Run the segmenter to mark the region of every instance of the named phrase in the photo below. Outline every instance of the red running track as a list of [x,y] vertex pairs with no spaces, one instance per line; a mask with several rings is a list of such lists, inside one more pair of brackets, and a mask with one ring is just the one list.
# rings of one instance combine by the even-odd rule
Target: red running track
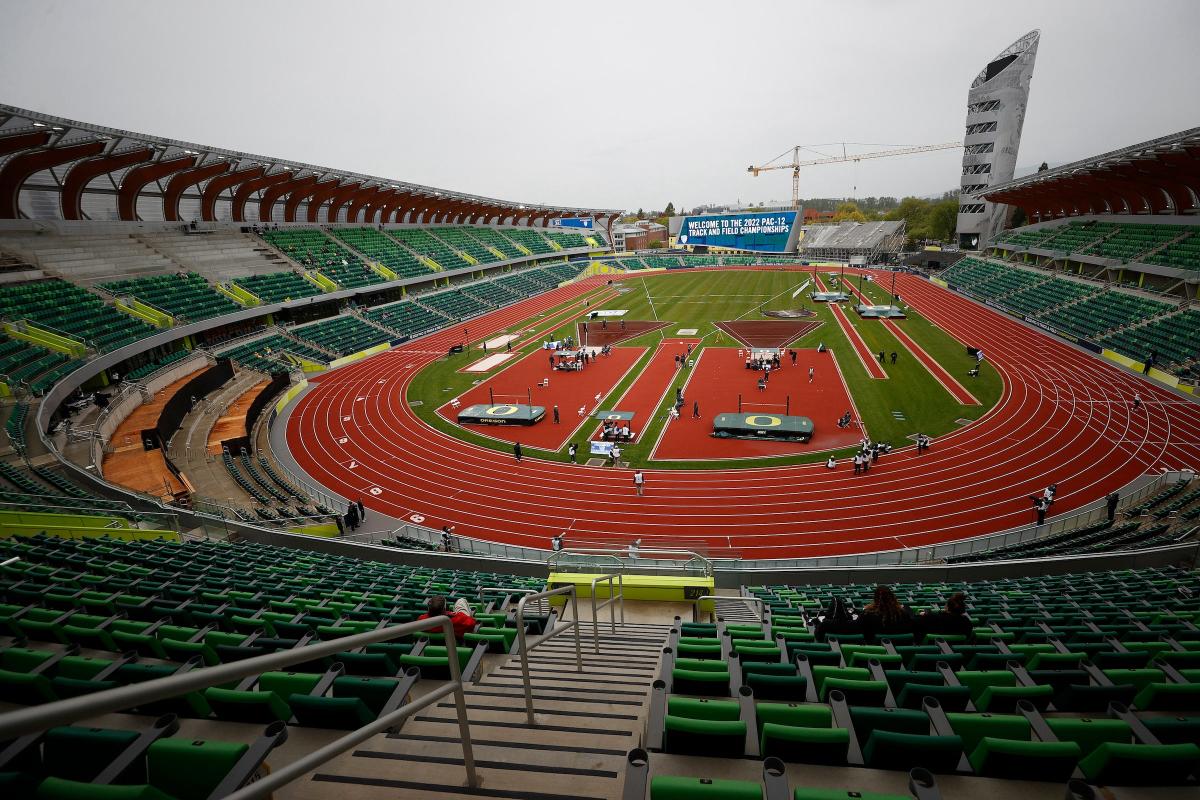
[[[642,536],[646,545],[703,538],[714,548],[730,545],[750,558],[829,555],[935,543],[1002,530],[1033,521],[1028,497],[1053,481],[1060,485],[1056,509],[1060,514],[1099,499],[1149,470],[1199,466],[1200,405],[997,312],[915,276],[900,275],[898,289],[922,314],[960,341],[984,347],[1006,384],[998,405],[974,423],[935,440],[931,451],[918,457],[911,446],[882,458],[867,476],[856,477],[847,469],[827,471],[822,464],[720,471],[647,470],[647,496],[634,497],[629,470],[578,466],[529,458],[515,466],[511,455],[468,444],[421,424],[402,399],[415,371],[456,342],[456,331],[438,333],[393,352],[341,368],[304,395],[287,421],[287,440],[297,461],[315,480],[348,497],[362,493],[370,507],[394,517],[424,514],[427,525],[455,524],[460,534],[546,548],[551,536],[568,529],[579,539],[608,540],[620,545]],[[473,328],[499,330],[580,294],[608,277],[566,286],[471,322]],[[1136,390],[1144,405],[1135,411],[1129,402]]]

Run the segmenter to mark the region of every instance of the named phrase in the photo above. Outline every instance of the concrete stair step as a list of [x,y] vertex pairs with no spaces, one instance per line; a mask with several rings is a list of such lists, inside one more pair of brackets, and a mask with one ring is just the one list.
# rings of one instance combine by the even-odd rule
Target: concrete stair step
[[394,734],[376,737],[318,770],[307,780],[288,788],[287,798],[325,798],[336,793],[352,794],[357,798],[457,798],[500,797],[527,800],[581,800],[620,797],[628,749],[640,744],[649,695],[670,627],[654,624],[592,625],[591,621],[579,625],[582,671],[577,673],[574,634],[568,631],[539,646],[527,656],[535,713],[535,725],[528,722],[519,656],[488,657],[484,675],[463,689],[481,786],[467,789],[454,698],[447,697],[415,714]]
[[[472,731],[482,736],[528,741],[530,736],[536,736],[538,741],[550,741],[575,747],[596,745],[601,742],[616,748],[634,746],[639,737],[635,736],[631,726],[620,721],[604,725],[588,722],[586,718],[538,718],[538,724],[530,726],[524,717],[511,714],[491,714],[480,711],[470,711],[469,716]],[[416,733],[457,734],[458,728],[457,718],[452,714],[447,716],[425,710],[405,724],[403,731]]]
[[[590,698],[584,694],[572,695],[554,692],[537,687],[531,687],[535,705],[552,702],[573,709],[577,706],[600,710],[605,706],[618,710],[622,708],[639,709],[644,705],[643,695],[628,695],[614,698],[598,692]],[[501,702],[514,699],[524,702],[524,692],[521,683],[511,686],[493,686],[467,689],[465,695],[468,699],[481,698],[478,702]]]
[[[626,707],[614,707],[610,710],[600,710],[594,704],[570,703],[559,701],[534,701],[534,711],[537,718],[558,719],[563,724],[570,724],[570,720],[615,721],[618,725],[621,720],[632,722],[639,718],[637,711]],[[511,697],[466,698],[466,705],[470,717],[474,722],[478,712],[488,719],[506,720],[519,718],[524,720],[527,714],[523,697]],[[455,716],[455,704],[451,701],[442,701],[424,710],[431,716]],[[437,715],[434,709],[443,713]]]
[[[622,685],[619,689],[611,688],[611,684],[607,685],[587,686],[558,684],[552,681],[540,680],[536,677],[531,677],[531,687],[535,694],[539,691],[620,698],[632,698],[643,697],[649,693],[651,688],[648,683],[643,687],[637,684]],[[513,687],[522,691],[523,683],[519,674],[515,676],[507,675],[491,677],[474,685],[485,688],[504,688]]]
[[[593,671],[576,672],[573,665],[569,668],[564,665],[531,664],[529,668],[530,674],[546,680],[576,680],[583,682],[622,684],[635,684],[638,680],[646,680],[647,671],[627,671],[607,670],[603,672]],[[492,672],[492,676],[508,674],[521,676],[520,665],[505,665]]]

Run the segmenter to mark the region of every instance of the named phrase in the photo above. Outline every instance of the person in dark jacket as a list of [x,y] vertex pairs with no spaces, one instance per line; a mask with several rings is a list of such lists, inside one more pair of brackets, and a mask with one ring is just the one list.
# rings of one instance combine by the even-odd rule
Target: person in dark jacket
[[834,597],[815,628],[815,634],[817,641],[823,642],[828,634],[857,634],[863,632],[860,623],[854,616],[849,608],[840,597]]
[[966,636],[970,641],[973,637],[973,624],[967,613],[965,595],[961,592],[956,592],[948,598],[943,611],[928,611],[922,614],[919,619],[919,626],[923,634],[927,637],[941,635],[959,635]]
[[886,585],[878,585],[874,591],[873,601],[864,608],[859,620],[868,639],[873,639],[891,634],[913,633],[915,629],[915,618],[910,608],[901,604],[896,597],[894,591]]

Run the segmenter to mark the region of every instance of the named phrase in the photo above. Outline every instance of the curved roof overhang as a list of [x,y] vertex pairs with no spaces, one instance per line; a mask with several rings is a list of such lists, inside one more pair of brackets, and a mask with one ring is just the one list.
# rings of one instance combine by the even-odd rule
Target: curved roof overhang
[[[344,202],[348,217],[382,217],[383,187],[416,198],[431,198],[389,209],[385,214],[399,220],[423,215],[415,207],[427,208],[427,219],[476,219],[522,212],[520,219],[546,220],[553,214],[597,216],[618,213],[615,209],[585,208],[517,203],[391,179],[212,147],[71,120],[0,104],[0,155],[6,171],[15,157],[28,156],[9,171],[4,194],[18,200],[0,203],[0,216],[18,217],[20,192],[28,190],[63,192],[66,184],[57,180],[28,186],[29,178],[42,170],[27,173],[26,165],[81,152],[74,159],[114,157],[114,163],[94,161],[77,173],[69,194],[59,199],[58,208],[66,219],[81,219],[82,197],[90,192],[111,196],[112,187],[93,187],[81,177],[89,173],[93,179],[108,172],[129,169],[117,192],[117,215],[121,220],[136,220],[137,197],[149,182],[173,179],[164,193],[164,218],[177,219],[179,202],[193,187],[201,186],[201,218],[214,221],[217,198],[233,189],[233,219],[245,222],[245,205],[257,191],[271,196],[260,208],[260,218],[273,219],[275,201],[318,182],[292,184],[300,175],[337,176],[339,192],[315,203],[319,220],[321,207],[328,202],[335,221]],[[276,182],[252,183],[276,175],[288,175],[289,188],[281,192]],[[370,196],[355,194],[342,200],[341,189],[378,187]],[[131,152],[153,151],[144,164],[132,160]],[[55,161],[53,166],[67,166],[69,174],[82,166],[72,161]],[[195,180],[197,172],[178,177],[177,173],[204,168],[206,177]],[[39,155],[49,150],[60,150],[57,156]],[[226,164],[224,168],[210,167],[215,162]]]

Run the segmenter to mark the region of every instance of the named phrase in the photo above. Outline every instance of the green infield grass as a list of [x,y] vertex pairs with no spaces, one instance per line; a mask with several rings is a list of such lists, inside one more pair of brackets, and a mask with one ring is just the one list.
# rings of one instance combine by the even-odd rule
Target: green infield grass
[[[902,447],[913,443],[906,437],[919,432],[935,437],[959,428],[959,419],[977,419],[993,407],[1001,396],[1002,382],[997,372],[985,361],[976,380],[965,377],[973,362],[962,344],[912,310],[898,325],[981,401],[981,406],[960,405],[878,320],[860,320],[849,302],[842,308],[873,352],[898,353],[897,364],[886,363],[887,380],[871,379],[826,305],[808,300],[811,285],[795,298],[791,295],[811,277],[809,273],[777,271],[683,271],[638,273],[615,285],[627,291],[594,308],[627,309],[625,319],[670,321],[671,325],[620,344],[646,347],[648,352],[600,405],[620,397],[638,376],[659,342],[681,329],[696,328],[703,347],[742,347],[714,325],[718,321],[765,320],[762,311],[807,308],[824,324],[791,345],[800,348],[815,348],[822,343],[833,350],[856,406],[872,438]],[[472,433],[437,416],[436,408],[494,373],[469,374],[456,371],[481,356],[477,349],[463,355],[444,358],[420,371],[409,387],[407,401],[422,401],[413,410],[426,423],[457,438],[506,452],[512,445]],[[827,451],[772,459],[677,463],[647,460],[667,418],[673,391],[668,391],[652,420],[646,422],[639,443],[623,448],[623,457],[634,466],[730,469],[822,461],[829,456]],[[574,301],[513,327],[511,331],[535,329],[535,336],[519,351],[522,356],[538,348],[543,339],[575,334]],[[866,282],[865,291],[876,303],[885,304],[888,294],[879,287]],[[567,453],[527,449],[530,455],[565,462]],[[684,369],[670,387],[682,386],[688,375]],[[853,451],[844,449],[834,454],[841,458]],[[581,454],[586,452],[586,443],[580,439]]]

